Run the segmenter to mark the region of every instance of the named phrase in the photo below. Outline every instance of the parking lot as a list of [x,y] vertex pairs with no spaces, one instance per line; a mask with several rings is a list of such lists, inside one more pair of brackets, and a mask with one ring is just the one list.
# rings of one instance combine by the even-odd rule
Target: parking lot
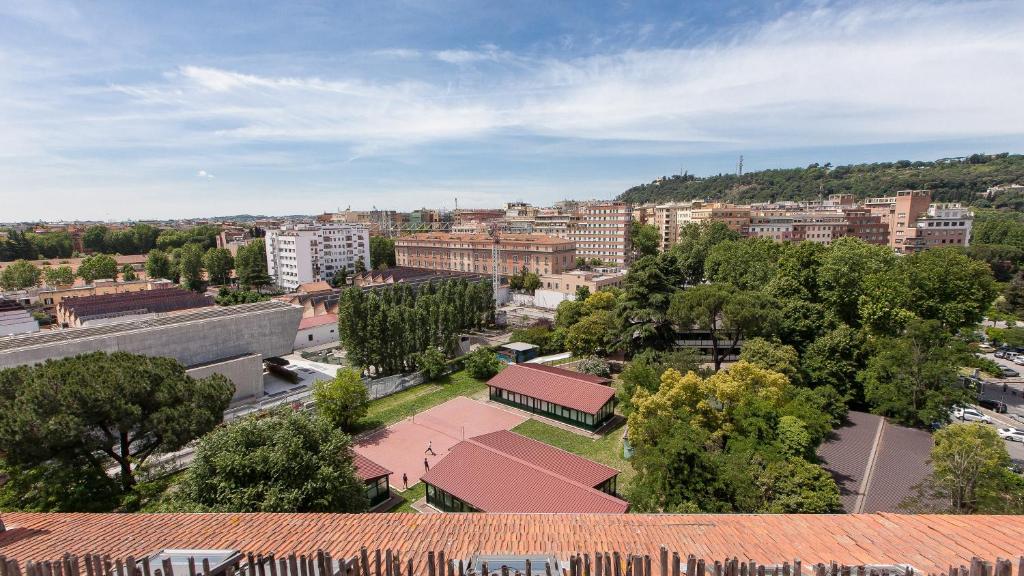
[[[998,414],[990,410],[981,409],[981,411],[991,416],[996,427],[1005,427],[1024,428],[1024,422],[1010,418],[1009,414],[1016,414],[1024,416],[1024,377],[1012,377],[999,379],[987,378],[982,390],[981,396],[986,399],[1002,401],[1007,405],[1007,414]],[[1024,466],[1024,443],[1006,441],[1006,445],[1011,458],[1019,465]],[[1003,366],[1011,368],[1024,375],[1024,366],[1017,365],[1010,361],[996,357],[990,353],[984,356]]]

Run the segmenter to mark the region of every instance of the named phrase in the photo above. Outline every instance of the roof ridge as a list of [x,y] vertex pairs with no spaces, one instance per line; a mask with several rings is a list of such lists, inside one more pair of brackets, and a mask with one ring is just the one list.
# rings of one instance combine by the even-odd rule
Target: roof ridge
[[482,434],[469,438],[469,440],[474,440],[479,437],[488,436],[496,434],[511,434],[521,438],[541,444],[546,447],[561,452],[570,456],[584,460],[613,471],[618,474],[623,471],[607,465],[603,463],[588,459],[564,449],[552,445],[509,430],[497,430],[489,433]]
[[[574,486],[595,492],[605,499],[616,502],[623,502],[623,500],[608,494],[591,486],[587,486],[574,480],[568,478],[551,470],[546,469],[526,461],[507,453],[470,439],[466,439],[461,441],[484,449],[488,451],[540,472],[564,481]],[[457,444],[452,450],[459,448]]]
[[[521,364],[515,364],[509,367],[518,366],[537,371],[560,378],[572,380],[576,382],[580,382],[592,386],[606,388],[610,387],[606,384],[600,384],[588,380],[582,377],[575,377],[570,374],[572,371],[551,366],[545,366],[535,363],[525,363]],[[559,370],[560,372],[551,371],[551,369]],[[609,379],[604,379],[610,381]]]

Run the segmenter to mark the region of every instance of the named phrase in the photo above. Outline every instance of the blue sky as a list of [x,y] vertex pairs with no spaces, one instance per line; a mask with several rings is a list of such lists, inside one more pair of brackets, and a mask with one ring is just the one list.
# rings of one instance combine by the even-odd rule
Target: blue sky
[[902,159],[929,159],[975,152],[1024,151],[1024,1],[967,2],[689,1],[681,2],[433,1],[143,2],[0,1],[0,220],[166,218],[247,213],[284,214],[378,207],[393,208],[495,206],[512,199],[544,204],[565,198],[608,198],[635,184],[684,170],[701,175],[733,171],[741,153],[747,169]]

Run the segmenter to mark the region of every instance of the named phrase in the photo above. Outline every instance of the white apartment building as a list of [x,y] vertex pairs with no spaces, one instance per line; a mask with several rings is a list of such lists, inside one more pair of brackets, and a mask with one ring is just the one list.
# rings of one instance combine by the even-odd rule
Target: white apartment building
[[630,265],[631,249],[630,227],[632,219],[632,210],[629,204],[621,202],[595,202],[580,205],[576,213],[578,220],[575,227],[569,230],[569,239],[575,243],[577,257],[588,259],[596,258],[613,266],[624,267]]
[[366,267],[370,268],[370,254],[369,231],[366,226],[341,223],[326,223],[324,224],[287,226],[267,232],[265,241],[269,274],[282,289],[293,290],[303,283],[331,280],[337,271],[344,269],[351,273],[360,257]]

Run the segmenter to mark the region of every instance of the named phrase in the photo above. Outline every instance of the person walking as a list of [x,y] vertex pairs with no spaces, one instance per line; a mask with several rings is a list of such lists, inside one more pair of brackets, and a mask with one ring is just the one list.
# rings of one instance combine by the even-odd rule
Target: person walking
[[428,454],[436,456],[436,454],[433,449],[432,446],[432,440],[428,442],[428,446],[426,450],[425,449],[425,454]]
[[424,463],[425,471],[429,471],[429,463],[427,459],[428,458],[424,458]]
[[408,478],[406,473],[403,473],[402,478],[403,482],[404,490],[408,490]]

